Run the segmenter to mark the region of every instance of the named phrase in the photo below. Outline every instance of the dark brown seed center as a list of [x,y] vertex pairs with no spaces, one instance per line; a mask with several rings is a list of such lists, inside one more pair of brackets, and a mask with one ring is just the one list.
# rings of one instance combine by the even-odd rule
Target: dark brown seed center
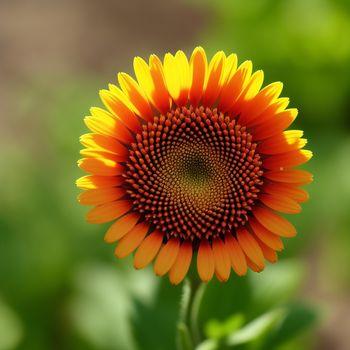
[[219,235],[223,235],[246,223],[248,214],[257,198],[257,194],[262,183],[262,174],[260,156],[255,152],[256,143],[252,142],[252,136],[231,117],[218,112],[217,109],[185,107],[179,107],[165,115],[154,117],[153,123],[144,124],[142,134],[136,135],[136,141],[132,146],[127,167],[126,180],[128,184],[128,193],[133,201],[134,209],[144,215],[145,219],[162,231],[168,239],[172,236],[184,239],[198,240],[204,237],[210,239]]

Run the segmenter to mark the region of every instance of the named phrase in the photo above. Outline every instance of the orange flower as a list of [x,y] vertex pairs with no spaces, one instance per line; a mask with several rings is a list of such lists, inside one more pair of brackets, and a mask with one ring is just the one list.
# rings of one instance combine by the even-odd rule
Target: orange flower
[[134,253],[134,268],[143,268],[154,260],[154,272],[159,276],[169,274],[170,282],[179,284],[188,272],[192,260],[196,254],[198,274],[203,281],[209,281],[215,275],[221,282],[228,279],[232,268],[238,275],[245,275],[248,267],[254,271],[262,271],[266,260],[274,263],[277,259],[276,251],[284,249],[281,237],[293,237],[296,233],[294,226],[277,212],[292,214],[301,212],[300,203],[308,199],[308,193],[299,187],[312,181],[312,175],[305,171],[293,169],[311,159],[312,153],[303,149],[306,143],[301,130],[286,130],[297,116],[297,109],[288,108],[289,98],[279,98],[283,83],[275,82],[261,89],[263,82],[263,71],[252,72],[252,64],[247,60],[237,67],[237,57],[233,54],[226,57],[223,52],[217,52],[208,64],[204,49],[199,47],[194,50],[189,61],[182,51],[165,55],[163,62],[155,55],[151,55],[148,64],[138,56],[134,61],[136,80],[124,73],[118,73],[119,86],[110,84],[108,89],[99,92],[106,109],[91,108],[91,115],[85,118],[86,125],[92,132],[81,137],[83,159],[79,160],[79,168],[91,174],[77,180],[77,186],[85,190],[79,197],[80,204],[95,206],[87,214],[88,221],[96,224],[114,221],[105,235],[106,243],[118,242],[115,253],[119,259]]

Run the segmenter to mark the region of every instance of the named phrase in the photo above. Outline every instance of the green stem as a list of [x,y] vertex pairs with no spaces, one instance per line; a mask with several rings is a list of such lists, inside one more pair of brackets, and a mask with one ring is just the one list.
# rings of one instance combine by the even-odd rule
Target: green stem
[[203,297],[206,285],[202,283],[197,279],[191,278],[187,278],[184,282],[183,288],[183,292],[180,307],[180,312],[178,326],[178,344],[180,350],[192,350],[200,343],[201,339],[200,331],[198,323],[198,319],[201,302]]
[[190,311],[190,327],[193,341],[195,345],[198,345],[201,341],[201,335],[198,321],[200,308],[204,293],[207,285],[201,282],[196,284],[194,289],[193,292],[193,296],[192,303]]

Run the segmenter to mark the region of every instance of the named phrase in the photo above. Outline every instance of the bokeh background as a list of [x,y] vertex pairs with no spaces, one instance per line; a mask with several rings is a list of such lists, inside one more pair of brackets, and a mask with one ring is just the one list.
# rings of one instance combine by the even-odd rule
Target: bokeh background
[[87,224],[83,217],[87,209],[77,205],[74,180],[82,174],[76,165],[79,154],[79,135],[86,132],[82,119],[92,105],[101,106],[97,91],[115,80],[118,71],[132,72],[132,58],[137,55],[145,57],[152,53],[162,54],[182,49],[189,55],[194,46],[201,45],[211,54],[220,49],[238,53],[240,61],[251,58],[256,69],[264,69],[266,84],[280,79],[285,84],[284,93],[300,111],[295,127],[304,129],[315,158],[304,168],[315,173],[315,182],[308,187],[312,199],[304,205],[302,215],[291,218],[299,233],[295,239],[288,241],[278,264],[268,267],[262,274],[250,274],[245,278],[233,278],[225,285],[214,282],[209,285],[200,312],[200,325],[204,337],[217,338],[233,333],[256,318],[281,307],[287,312],[285,317],[257,329],[236,349],[322,349],[345,350],[350,348],[350,116],[350,2],[346,0],[216,0],[147,0],[60,0],[0,0],[0,177],[1,189],[0,212],[0,350],[17,349],[64,349],[171,350],[175,348],[175,332],[181,288],[170,286],[166,278],[157,279],[149,269],[135,273],[129,260],[115,261],[112,247],[103,242],[105,227]]

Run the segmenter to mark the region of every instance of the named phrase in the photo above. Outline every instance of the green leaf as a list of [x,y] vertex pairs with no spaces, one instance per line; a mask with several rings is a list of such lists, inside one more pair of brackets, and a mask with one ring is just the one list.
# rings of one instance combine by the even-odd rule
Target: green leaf
[[[200,307],[199,318],[201,328],[203,329],[208,320],[215,319],[223,320],[229,318],[232,314],[241,313],[247,313],[251,306],[251,297],[252,289],[250,288],[248,278],[244,277],[240,277],[234,274],[231,274],[230,279],[225,283],[221,283],[213,279],[208,285]],[[218,302],[225,300],[224,307],[218,307]]]
[[17,348],[18,345],[22,338],[23,334],[22,324],[16,313],[11,309],[0,299],[0,350],[8,350]]
[[217,340],[211,339],[207,339],[197,346],[195,350],[215,350],[219,349],[219,342]]
[[218,321],[220,320],[213,319],[208,321],[205,327],[205,333],[208,338],[216,339],[220,339],[232,333],[238,329],[243,325],[245,319],[243,314],[239,313],[238,313],[231,316],[223,322]]
[[291,296],[293,296],[296,291],[299,287],[304,275],[304,270],[303,265],[300,261],[289,259],[291,260],[284,260],[280,261],[275,265],[268,265],[262,274],[250,274],[249,277],[251,286],[252,298],[255,305],[254,306],[255,311],[259,314],[280,304],[288,301]]
[[228,337],[226,343],[228,345],[237,345],[251,342],[257,339],[262,337],[278,323],[282,321],[286,316],[286,309],[282,308],[279,308],[264,314],[249,323],[245,326]]
[[293,304],[288,306],[288,313],[286,316],[276,329],[270,333],[262,349],[267,350],[277,346],[285,343],[298,336],[302,333],[310,329],[311,326],[315,324],[318,318],[318,314],[316,310],[312,307],[308,305],[297,304]]

